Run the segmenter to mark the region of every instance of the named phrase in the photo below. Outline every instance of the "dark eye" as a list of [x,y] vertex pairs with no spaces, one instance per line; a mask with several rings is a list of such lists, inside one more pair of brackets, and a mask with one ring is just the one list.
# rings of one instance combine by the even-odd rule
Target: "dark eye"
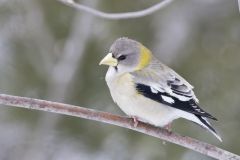
[[126,55],[122,55],[118,57],[117,60],[121,61],[122,60],[126,59]]

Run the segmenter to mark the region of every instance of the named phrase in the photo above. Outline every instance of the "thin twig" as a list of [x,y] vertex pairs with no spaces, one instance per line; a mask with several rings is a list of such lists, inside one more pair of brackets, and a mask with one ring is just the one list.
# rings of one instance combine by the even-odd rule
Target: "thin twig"
[[50,112],[65,115],[73,116],[106,123],[137,131],[163,140],[168,141],[193,150],[201,153],[210,157],[223,160],[240,160],[240,156],[237,155],[222,149],[210,144],[188,137],[179,135],[175,133],[170,132],[162,128],[158,128],[151,125],[140,122],[138,123],[137,127],[134,127],[134,123],[131,118],[124,117],[105,112],[98,111],[77,106],[48,101],[42,100],[23,97],[14,96],[10,95],[0,94],[0,104],[18,107],[23,108],[32,109]]
[[119,20],[120,19],[127,19],[143,17],[151,14],[163,8],[172,2],[174,0],[164,0],[148,8],[138,11],[133,12],[115,13],[109,13],[103,12],[93,8],[91,8],[82,4],[77,3],[72,0],[57,0],[69,6],[79,10],[84,11],[99,17],[107,19]]

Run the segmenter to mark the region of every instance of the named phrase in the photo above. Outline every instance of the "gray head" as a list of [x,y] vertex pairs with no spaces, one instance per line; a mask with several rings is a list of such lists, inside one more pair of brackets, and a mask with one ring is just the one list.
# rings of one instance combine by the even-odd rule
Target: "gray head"
[[110,48],[109,53],[100,63],[114,67],[117,71],[121,73],[132,72],[144,68],[146,63],[148,63],[151,56],[151,52],[147,49],[140,43],[134,40],[123,37],[118,39],[112,44]]

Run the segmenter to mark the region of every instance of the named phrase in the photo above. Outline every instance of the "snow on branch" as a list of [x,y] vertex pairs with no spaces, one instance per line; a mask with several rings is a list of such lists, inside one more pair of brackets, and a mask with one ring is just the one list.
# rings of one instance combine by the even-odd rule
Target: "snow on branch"
[[133,12],[115,13],[109,13],[103,12],[93,8],[91,8],[82,4],[78,3],[77,3],[73,0],[57,0],[65,4],[78,10],[84,11],[94,15],[98,17],[99,17],[107,19],[111,19],[115,20],[124,19],[137,18],[146,16],[151,14],[163,8],[172,2],[174,0],[164,0],[148,8],[138,11]]
[[240,160],[240,156],[237,155],[222,149],[210,144],[188,137],[184,136],[171,132],[167,131],[166,129],[155,127],[151,125],[145,123],[139,122],[136,128],[132,119],[127,117],[120,116],[109,113],[81,107],[72,105],[54,102],[36,99],[24,97],[12,96],[13,95],[0,94],[0,104],[9,106],[13,106],[22,108],[38,110],[43,111],[50,112],[58,114],[65,115],[87,119],[114,125],[121,127],[126,128],[152,136],[169,142],[174,143],[187,148],[203,154],[216,159],[227,160]]

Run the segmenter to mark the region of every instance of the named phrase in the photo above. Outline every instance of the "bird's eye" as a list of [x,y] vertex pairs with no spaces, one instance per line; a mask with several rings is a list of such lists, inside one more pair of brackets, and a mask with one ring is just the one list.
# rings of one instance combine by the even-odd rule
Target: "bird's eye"
[[126,55],[122,55],[118,57],[117,60],[121,61],[122,60],[126,59]]

